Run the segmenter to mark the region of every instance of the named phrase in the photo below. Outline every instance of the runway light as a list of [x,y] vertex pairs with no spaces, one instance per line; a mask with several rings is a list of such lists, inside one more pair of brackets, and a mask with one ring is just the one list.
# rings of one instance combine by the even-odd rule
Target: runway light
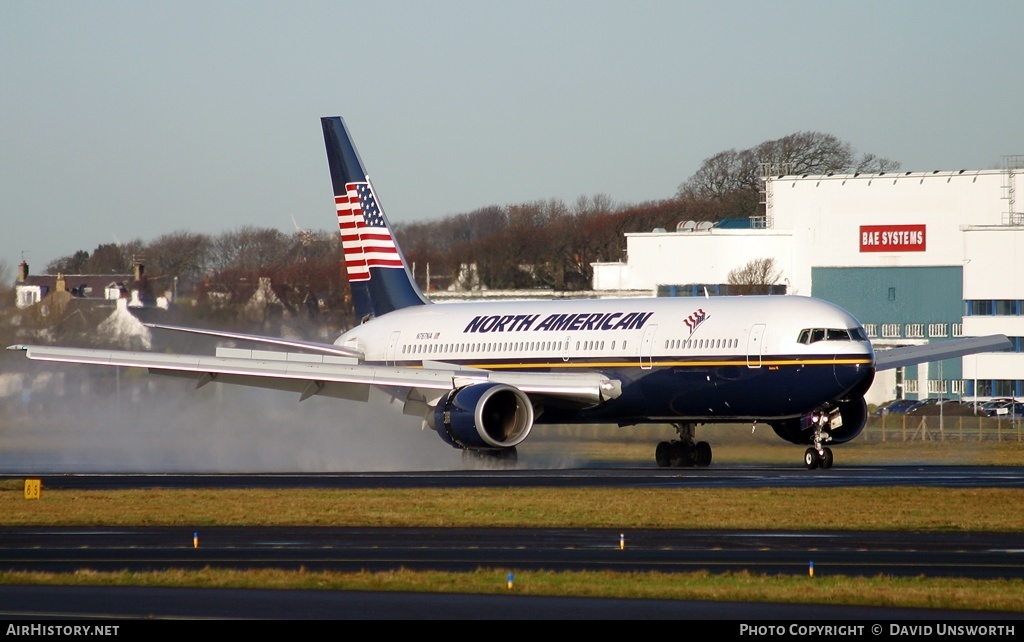
[[810,560],[809,567],[809,577],[814,577],[814,562]]
[[198,548],[199,546],[199,541],[198,534],[199,533],[195,532],[193,538],[193,544],[194,548]]
[[624,534],[620,534],[619,546],[620,550],[624,550],[625,548],[625,541]]
[[510,571],[507,576],[507,586],[508,590],[512,590],[513,589],[514,581],[514,574]]

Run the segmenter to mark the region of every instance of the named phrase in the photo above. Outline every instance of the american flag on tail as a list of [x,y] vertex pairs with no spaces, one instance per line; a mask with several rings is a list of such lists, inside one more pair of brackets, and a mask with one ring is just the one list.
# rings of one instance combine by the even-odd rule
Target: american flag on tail
[[369,267],[397,268],[403,268],[402,260],[395,245],[395,241],[377,201],[370,183],[366,182],[346,183],[346,194],[335,196],[339,224],[348,277],[350,281],[365,281],[370,279]]
[[704,309],[699,309],[684,320],[684,322],[690,330],[690,334],[692,335],[696,328],[707,318]]

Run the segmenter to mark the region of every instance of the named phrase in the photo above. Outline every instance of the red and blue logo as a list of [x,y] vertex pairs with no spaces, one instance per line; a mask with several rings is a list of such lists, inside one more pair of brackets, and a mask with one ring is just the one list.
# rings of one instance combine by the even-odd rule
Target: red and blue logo
[[691,337],[696,330],[708,317],[708,316],[703,309],[698,309],[684,320],[684,322],[689,329]]

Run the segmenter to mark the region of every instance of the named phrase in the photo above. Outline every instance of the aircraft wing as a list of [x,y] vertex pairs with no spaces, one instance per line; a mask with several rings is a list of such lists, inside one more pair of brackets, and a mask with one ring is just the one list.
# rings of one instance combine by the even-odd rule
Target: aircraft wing
[[315,395],[367,401],[370,387],[383,389],[405,402],[406,414],[422,414],[429,405],[454,388],[487,381],[512,385],[529,395],[580,406],[591,406],[621,394],[621,383],[594,372],[566,373],[538,373],[504,372],[461,368],[457,365],[429,362],[420,368],[362,364],[356,358],[326,354],[313,354],[220,348],[215,356],[103,350],[45,346],[13,345],[7,349],[24,351],[29,359],[94,365],[145,368],[152,373],[195,379],[198,388],[212,381],[287,391],[298,393],[301,401]]
[[159,329],[210,336],[219,338],[296,348],[314,351],[319,353],[362,358],[362,353],[356,350],[332,344],[327,344],[307,341],[233,332],[190,327],[168,325],[152,323],[146,323],[145,326],[152,329]]
[[876,371],[891,369],[903,366],[943,360],[978,353],[1005,350],[1013,346],[1005,335],[988,335],[988,336],[965,338],[926,344],[918,346],[909,346],[886,349],[880,349],[875,352],[875,367]]

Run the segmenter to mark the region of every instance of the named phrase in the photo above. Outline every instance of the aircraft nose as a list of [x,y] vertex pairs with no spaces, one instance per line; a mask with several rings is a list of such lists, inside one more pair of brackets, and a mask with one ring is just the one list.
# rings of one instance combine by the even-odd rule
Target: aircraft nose
[[850,364],[836,363],[834,367],[834,373],[835,379],[839,386],[845,390],[855,390],[862,394],[869,388],[873,380],[874,374],[874,369],[868,364]]

